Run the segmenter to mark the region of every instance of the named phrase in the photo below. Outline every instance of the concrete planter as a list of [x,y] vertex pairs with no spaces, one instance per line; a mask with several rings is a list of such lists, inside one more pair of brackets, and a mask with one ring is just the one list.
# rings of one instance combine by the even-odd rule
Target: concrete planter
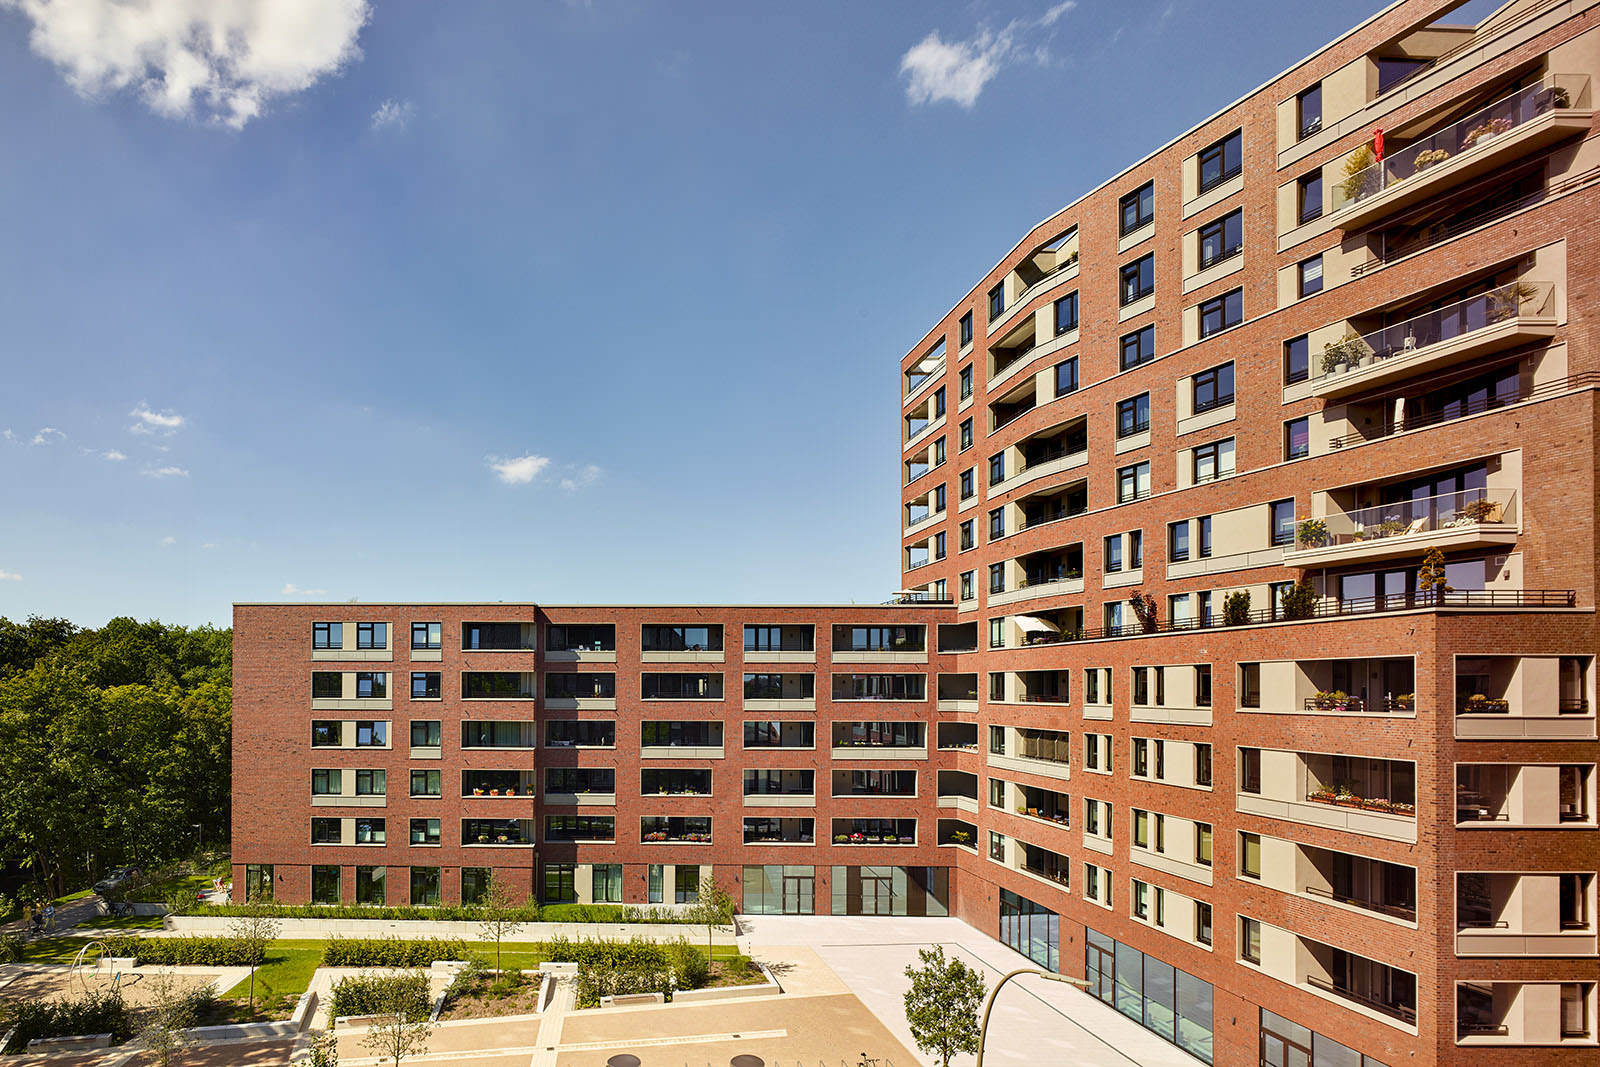
[[[397,937],[402,939],[461,938],[473,943],[480,942],[481,923],[473,921],[330,919],[280,919],[280,937],[287,939],[317,939],[333,936],[370,938]],[[705,935],[705,927],[688,924],[601,923],[533,923],[520,924],[507,941],[539,941],[562,937],[570,939],[627,940],[636,937],[656,941],[669,941],[684,937],[697,941]],[[168,931],[193,934],[223,934],[233,920],[222,916],[168,916],[165,924]],[[713,945],[734,945],[736,938],[735,929],[724,927],[714,931]]]

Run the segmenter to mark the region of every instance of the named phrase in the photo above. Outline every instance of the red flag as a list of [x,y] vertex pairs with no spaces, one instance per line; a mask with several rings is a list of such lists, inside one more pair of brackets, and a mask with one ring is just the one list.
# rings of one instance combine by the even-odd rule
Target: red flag
[[1376,159],[1382,160],[1384,156],[1383,132],[1381,128],[1377,128],[1374,132],[1374,136],[1373,140]]

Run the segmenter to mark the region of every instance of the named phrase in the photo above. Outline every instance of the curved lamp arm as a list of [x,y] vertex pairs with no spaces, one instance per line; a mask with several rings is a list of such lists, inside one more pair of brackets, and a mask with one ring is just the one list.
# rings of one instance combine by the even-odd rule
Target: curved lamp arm
[[1052,981],[1068,984],[1087,990],[1091,984],[1087,981],[1035,968],[1019,968],[1005,974],[990,993],[986,1002],[981,1022],[977,1054],[976,1067],[983,1067],[984,1057],[984,1046],[990,1014],[994,1003],[1002,987],[1013,978],[1023,975],[1036,975]]

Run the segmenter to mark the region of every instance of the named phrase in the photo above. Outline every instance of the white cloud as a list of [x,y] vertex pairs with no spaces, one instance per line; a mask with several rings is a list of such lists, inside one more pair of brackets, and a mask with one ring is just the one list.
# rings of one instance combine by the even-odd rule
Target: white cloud
[[19,574],[0,569],[0,581],[21,581],[23,577]]
[[1030,58],[1042,64],[1051,62],[1046,42],[1016,43],[1019,32],[1048,29],[1076,7],[1076,0],[1060,0],[1034,20],[1013,20],[997,32],[984,27],[971,39],[945,41],[936,29],[902,56],[899,71],[907,76],[906,95],[912,105],[949,101],[968,109],[972,108],[986,85],[1009,63]]
[[216,543],[212,542],[204,543],[199,547],[205,550],[212,550],[218,547]]
[[180,477],[189,477],[189,470],[174,466],[167,466],[158,468],[145,467],[141,472],[144,476],[155,478]]
[[603,472],[601,466],[589,464],[584,466],[571,475],[562,478],[559,483],[561,489],[568,491],[574,491],[592,484],[598,480]]
[[139,421],[129,427],[132,432],[140,434],[173,434],[185,424],[186,420],[181,414],[170,411],[155,412],[146,405],[142,404],[129,413]]
[[134,88],[155,113],[168,117],[195,117],[238,129],[260,114],[270,99],[302,91],[361,55],[355,39],[371,13],[367,0],[3,0],[0,6],[17,9],[32,21],[30,44],[35,52],[60,67],[70,85],[85,97]]
[[490,459],[489,465],[503,483],[513,485],[530,483],[543,472],[550,462],[549,458],[533,454],[528,454],[523,456],[509,459]]
[[162,538],[161,540],[161,544],[166,545],[171,545],[176,543],[176,538],[170,535]]
[[45,446],[64,439],[66,435],[61,431],[53,427],[42,427],[31,440],[31,444],[35,446]]
[[11,429],[8,428],[3,431],[0,431],[0,439],[3,439],[8,442],[17,442],[18,438]]
[[372,130],[381,130],[387,128],[402,130],[408,126],[416,112],[415,104],[409,100],[398,100],[392,98],[384,100],[373,114],[370,121]]
[[127,459],[127,455],[115,449],[110,449],[101,454],[105,460],[113,462],[121,462]]
[[302,588],[292,583],[286,583],[282,590],[280,595],[289,596],[311,596],[326,595],[327,590],[321,589],[308,589]]

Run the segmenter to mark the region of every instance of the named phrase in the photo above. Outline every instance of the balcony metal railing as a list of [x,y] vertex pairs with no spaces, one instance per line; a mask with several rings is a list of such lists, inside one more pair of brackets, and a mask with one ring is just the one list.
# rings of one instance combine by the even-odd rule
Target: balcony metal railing
[[1321,516],[1300,522],[1295,542],[1285,549],[1286,556],[1324,548],[1489,524],[1515,525],[1517,521],[1517,494],[1515,490],[1497,489],[1471,489]]
[[1505,1024],[1498,1024],[1483,1022],[1462,1021],[1458,1025],[1458,1037],[1497,1036],[1509,1036],[1509,1026]]
[[1382,1000],[1367,994],[1336,985],[1315,975],[1308,974],[1305,981],[1314,988],[1348,999],[1413,1025],[1416,1019],[1416,1006]]
[[1454,122],[1430,136],[1426,137],[1343,179],[1333,187],[1332,210],[1333,214],[1371,197],[1458,154],[1472,150],[1551,111],[1571,107],[1587,86],[1587,75],[1548,75],[1537,83],[1518,90]]
[[[1414,593],[1362,598],[1338,599],[1328,598],[1314,606],[1304,619],[1335,618],[1418,609],[1460,608],[1573,608],[1576,603],[1576,590],[1477,590],[1440,593]],[[1237,623],[1225,622],[1219,613],[1206,620],[1155,620],[1149,625],[1137,622],[1108,627],[1079,629],[1053,634],[1036,634],[1032,645],[1047,645],[1071,642],[1264,624],[1292,620],[1279,608],[1264,608],[1249,612]]]
[[1387,417],[1380,428],[1369,433],[1355,432],[1329,440],[1329,448],[1336,449],[1457,420],[1524,401],[1541,399],[1581,388],[1600,384],[1600,373],[1586,372],[1533,387],[1519,385],[1515,391],[1484,396],[1450,405],[1447,409],[1396,419]]
[[1025,457],[1017,466],[1010,476],[1015,477],[1032,468],[1037,467],[1064,457],[1087,452],[1087,445],[1086,441],[1072,441],[1052,446],[1036,454],[1031,460]]
[[1037,408],[1037,402],[1027,404],[1027,405],[1002,417],[997,414],[995,425],[991,433],[996,432],[1018,419]]
[[1376,714],[1408,713],[1415,710],[1415,701],[1398,698],[1384,697],[1369,699],[1354,696],[1336,697],[1310,696],[1304,699],[1303,710],[1310,711],[1335,711]]
[[1343,339],[1326,345],[1320,361],[1313,360],[1311,378],[1322,379],[1345,370],[1366,367],[1395,357],[1408,357],[1428,347],[1519,317],[1549,315],[1555,289],[1553,283],[1524,281],[1520,279],[1383,328],[1363,334],[1350,333]]
[[1414,921],[1416,916],[1415,905],[1395,905],[1337,893],[1315,886],[1306,886],[1304,890],[1307,894],[1410,921]]

